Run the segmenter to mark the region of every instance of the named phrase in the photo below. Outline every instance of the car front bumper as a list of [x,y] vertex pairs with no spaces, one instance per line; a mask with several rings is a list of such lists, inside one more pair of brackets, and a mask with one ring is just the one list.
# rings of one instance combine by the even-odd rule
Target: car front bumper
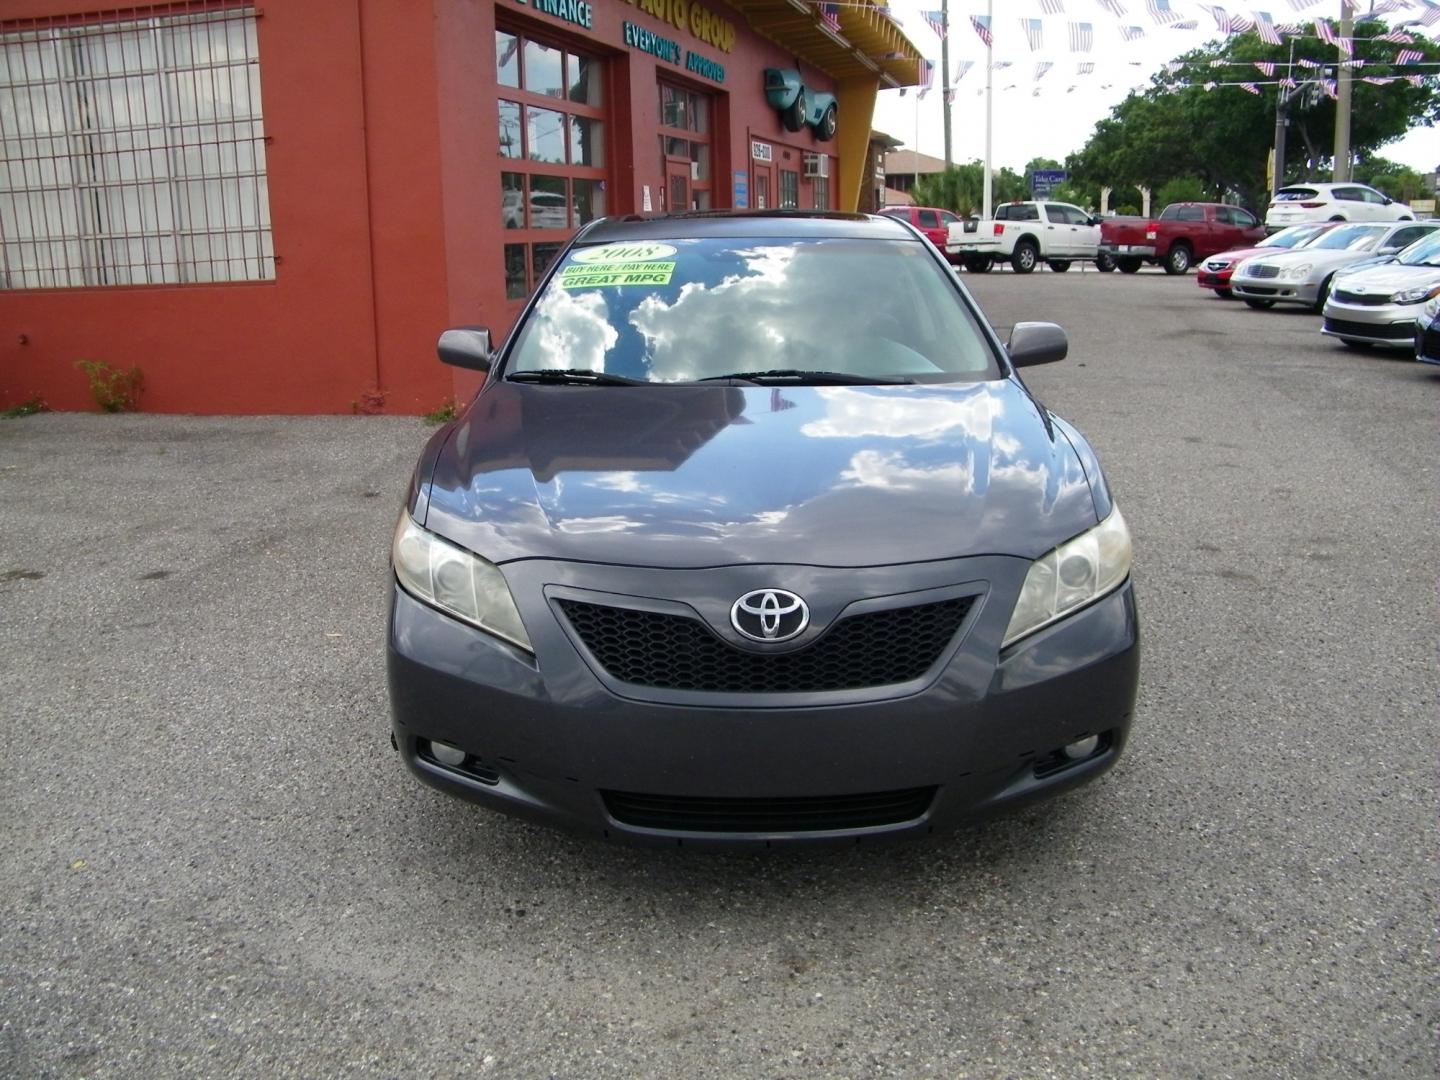
[[1403,305],[1391,303],[1373,305],[1364,305],[1340,301],[1332,297],[1325,305],[1322,333],[1329,336],[1386,346],[1410,348],[1416,339],[1416,318],[1420,304]]
[[1318,297],[1321,282],[1316,280],[1288,281],[1279,278],[1257,279],[1235,275],[1231,277],[1229,286],[1235,295],[1244,299],[1267,300],[1277,303],[1296,304],[1313,307]]
[[[533,657],[430,608],[394,586],[389,626],[388,673],[396,745],[409,768],[428,785],[493,808],[604,837],[638,843],[721,845],[840,841],[913,836],[943,830],[987,811],[1047,796],[1094,778],[1114,765],[1126,744],[1138,681],[1139,633],[1132,583],[1004,650],[998,649],[1011,604],[986,604],[991,595],[1011,595],[1019,580],[1012,578],[998,591],[992,582],[922,685],[820,694],[750,695],[742,706],[734,697],[671,693],[672,701],[638,699],[667,696],[615,683],[573,639],[560,614],[544,625],[544,605],[524,613],[537,649]],[[1100,736],[1094,756],[1071,763],[1060,748],[1090,735]],[[466,751],[460,765],[442,764],[431,741]]]
[[1197,271],[1197,285],[1203,289],[1231,289],[1231,280],[1233,268],[1228,266],[1220,270],[1210,270],[1203,263]]
[[1417,321],[1414,331],[1415,358],[1424,363],[1440,365],[1440,315],[1427,319],[1423,317]]

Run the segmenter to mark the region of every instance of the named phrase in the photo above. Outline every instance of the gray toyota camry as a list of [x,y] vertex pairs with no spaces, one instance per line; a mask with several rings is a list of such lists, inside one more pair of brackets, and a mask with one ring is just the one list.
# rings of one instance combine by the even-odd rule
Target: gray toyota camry
[[425,446],[394,534],[388,668],[396,747],[419,779],[464,799],[617,840],[685,845],[833,841],[929,834],[993,809],[1057,793],[1110,769],[1124,749],[1136,694],[1139,651],[1129,532],[1088,442],[1032,396],[1015,369],[1064,358],[1067,339],[1054,324],[1020,322],[1002,344],[956,275],[924,237],[896,218],[787,211],[598,220],[580,231],[556,260],[499,348],[478,326],[445,331],[438,347],[444,362],[489,372],[483,390]]

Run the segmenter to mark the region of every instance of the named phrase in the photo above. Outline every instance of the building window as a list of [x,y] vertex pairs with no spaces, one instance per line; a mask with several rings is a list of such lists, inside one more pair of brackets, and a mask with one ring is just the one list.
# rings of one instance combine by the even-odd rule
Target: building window
[[574,229],[606,212],[606,122],[602,84],[603,68],[598,60],[506,30],[495,31],[496,78],[503,95],[498,102],[498,129],[501,164],[502,224],[507,233],[504,254],[507,298],[522,299],[533,289]]
[[814,177],[813,184],[814,208],[818,210],[831,210],[829,181],[829,177]]
[[276,277],[265,164],[254,9],[248,5],[92,22],[59,20],[0,34],[0,286],[11,289],[265,280]]
[[779,206],[783,209],[794,209],[799,207],[799,172],[782,169],[779,172]]
[[660,82],[660,153],[666,179],[663,190],[667,192],[667,211],[674,212],[712,209],[711,100],[710,96]]

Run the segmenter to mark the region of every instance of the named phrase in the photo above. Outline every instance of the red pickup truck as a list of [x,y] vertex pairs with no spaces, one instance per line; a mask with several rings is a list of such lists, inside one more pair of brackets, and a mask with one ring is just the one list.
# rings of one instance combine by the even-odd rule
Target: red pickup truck
[[1197,262],[1215,253],[1237,247],[1248,246],[1265,237],[1266,231],[1255,215],[1242,208],[1223,204],[1182,202],[1166,206],[1158,218],[1116,217],[1102,219],[1100,251],[1109,254],[1123,273],[1135,273],[1144,262],[1159,264],[1170,274],[1184,274]]

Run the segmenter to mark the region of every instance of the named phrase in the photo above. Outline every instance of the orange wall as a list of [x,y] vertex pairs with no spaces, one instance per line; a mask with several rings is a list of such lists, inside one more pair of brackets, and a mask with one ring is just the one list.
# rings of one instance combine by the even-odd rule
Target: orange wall
[[[433,351],[438,331],[452,324],[488,325],[500,340],[522,307],[504,296],[493,42],[497,14],[609,58],[610,213],[637,212],[648,184],[657,209],[663,174],[655,133],[658,122],[657,75],[715,94],[714,206],[730,206],[732,172],[748,168],[751,137],[773,143],[775,167],[795,168],[806,148],[838,155],[839,141],[817,144],[809,132],[787,133],[763,98],[762,68],[795,65],[791,54],[750,32],[741,15],[716,0],[698,0],[740,31],[733,52],[724,53],[620,0],[593,0],[594,26],[587,34],[514,0],[309,0],[256,5],[269,195],[278,274],[272,283],[0,291],[0,408],[41,394],[53,409],[93,409],[79,358],[144,370],[144,411],[216,413],[331,413],[371,407],[410,414],[434,409],[453,393],[468,397],[479,378],[440,366]],[[624,46],[622,24],[628,19],[726,65],[723,87],[686,77],[682,70]],[[93,11],[83,0],[6,0],[1,27]],[[832,81],[802,66],[808,87],[834,91]],[[839,205],[841,182],[836,169],[831,176],[832,205]]]

